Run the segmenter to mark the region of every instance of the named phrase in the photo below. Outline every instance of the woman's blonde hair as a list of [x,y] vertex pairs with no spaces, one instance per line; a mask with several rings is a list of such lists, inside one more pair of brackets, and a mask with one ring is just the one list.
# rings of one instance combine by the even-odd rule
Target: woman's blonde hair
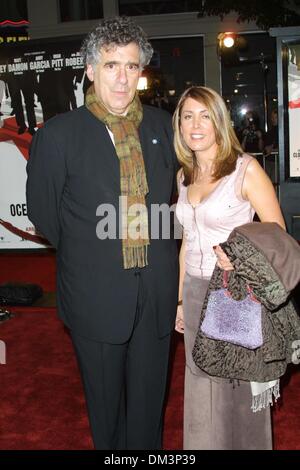
[[200,86],[192,86],[185,91],[180,98],[173,116],[174,140],[174,144],[177,157],[182,167],[184,176],[183,184],[187,186],[193,182],[195,175],[195,170],[197,167],[195,153],[188,147],[183,138],[180,130],[182,109],[185,102],[189,97],[203,104],[207,109],[214,128],[218,150],[212,176],[215,181],[233,172],[235,168],[238,155],[242,155],[243,151],[234,131],[230,119],[225,103],[220,95],[211,88]]

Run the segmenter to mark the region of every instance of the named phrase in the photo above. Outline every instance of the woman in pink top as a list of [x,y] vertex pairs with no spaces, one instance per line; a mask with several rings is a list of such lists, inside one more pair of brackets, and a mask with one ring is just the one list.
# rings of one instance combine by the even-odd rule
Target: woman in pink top
[[285,228],[283,218],[272,183],[256,160],[243,152],[232,127],[224,101],[214,90],[204,87],[191,87],[183,93],[176,108],[173,119],[175,135],[175,147],[178,159],[182,167],[178,173],[178,186],[179,196],[176,212],[178,220],[182,224],[184,232],[180,254],[180,272],[179,295],[176,323],[176,331],[184,333],[186,358],[184,413],[184,449],[272,449],[272,441],[270,412],[268,408],[254,414],[250,409],[251,398],[250,383],[241,381],[237,384],[232,384],[228,380],[208,375],[194,364],[191,353],[197,331],[202,303],[216,262],[224,270],[234,269],[225,254],[218,245],[227,239],[230,233],[235,227],[252,221],[255,211],[262,222],[276,222]]

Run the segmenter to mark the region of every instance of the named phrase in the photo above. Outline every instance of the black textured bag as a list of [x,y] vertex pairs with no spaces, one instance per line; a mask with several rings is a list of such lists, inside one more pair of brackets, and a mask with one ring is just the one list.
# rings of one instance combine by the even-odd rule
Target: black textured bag
[[0,305],[10,305],[29,306],[33,304],[36,299],[40,298],[43,294],[43,290],[38,284],[7,283],[0,285]]

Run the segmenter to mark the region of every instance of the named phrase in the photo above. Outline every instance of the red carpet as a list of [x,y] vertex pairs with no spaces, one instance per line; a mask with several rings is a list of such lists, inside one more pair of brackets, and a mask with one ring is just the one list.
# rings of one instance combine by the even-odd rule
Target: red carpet
[[[23,307],[11,309],[16,313],[14,318],[0,324],[0,339],[6,343],[6,364],[0,365],[1,385],[0,416],[0,450],[24,449],[93,449],[90,435],[81,383],[69,335],[57,318],[54,308]],[[285,376],[281,399],[273,411],[274,435],[275,449],[300,449],[300,376],[299,367],[293,366]],[[169,388],[166,404],[164,435],[164,450],[182,450],[182,416],[183,394],[184,356],[182,338],[175,334],[173,344]],[[39,283],[47,293],[55,290],[55,257],[48,253],[35,255],[27,254],[5,254],[0,256],[0,283],[10,281],[22,281]]]
[[[15,117],[11,117],[4,120],[4,124],[0,131],[0,141],[13,141],[19,149],[23,155],[26,160],[28,159],[28,153],[30,144],[32,137],[27,131],[20,135],[18,133],[18,126]],[[39,128],[42,124],[37,124]]]

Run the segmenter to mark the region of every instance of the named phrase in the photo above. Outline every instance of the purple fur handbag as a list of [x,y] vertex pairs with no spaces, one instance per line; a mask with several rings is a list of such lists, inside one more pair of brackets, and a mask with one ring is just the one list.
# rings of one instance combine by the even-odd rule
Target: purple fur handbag
[[261,317],[261,304],[254,298],[252,293],[249,288],[246,298],[238,301],[233,299],[227,289],[227,275],[224,270],[223,282],[224,288],[217,290],[211,291],[209,297],[206,310],[205,317],[200,328],[204,335],[215,340],[220,340],[238,345],[250,349],[255,349],[259,347],[263,344]]

